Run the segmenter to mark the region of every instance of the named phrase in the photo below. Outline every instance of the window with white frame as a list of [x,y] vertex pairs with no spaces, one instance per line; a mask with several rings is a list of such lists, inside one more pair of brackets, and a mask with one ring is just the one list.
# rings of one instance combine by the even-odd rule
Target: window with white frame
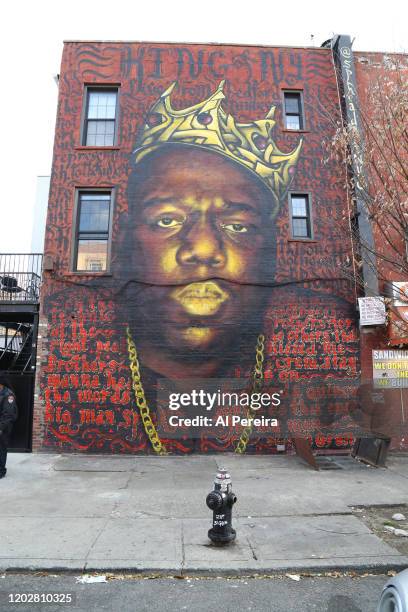
[[87,88],[87,94],[85,116],[85,120],[83,132],[83,140],[82,144],[86,146],[113,146],[115,142],[117,111],[118,88]]
[[108,262],[109,230],[110,226],[112,193],[107,191],[79,191],[78,196],[76,228],[75,245],[75,252],[74,271],[83,271],[98,272],[107,270]]
[[295,238],[307,239],[312,237],[312,233],[310,209],[310,200],[308,194],[296,194],[292,193],[289,198],[290,202],[291,223],[292,237]]
[[301,92],[286,91],[284,94],[284,107],[285,125],[286,129],[293,130],[300,130],[304,129],[303,105]]

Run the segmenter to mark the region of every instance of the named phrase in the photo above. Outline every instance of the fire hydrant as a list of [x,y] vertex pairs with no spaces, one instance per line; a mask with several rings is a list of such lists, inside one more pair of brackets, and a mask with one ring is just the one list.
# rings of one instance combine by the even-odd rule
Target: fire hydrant
[[232,491],[231,477],[226,469],[219,469],[214,480],[214,490],[209,493],[206,499],[206,504],[213,512],[213,526],[208,532],[208,537],[213,543],[220,544],[226,544],[232,542],[236,537],[236,532],[232,527],[232,507],[238,499]]

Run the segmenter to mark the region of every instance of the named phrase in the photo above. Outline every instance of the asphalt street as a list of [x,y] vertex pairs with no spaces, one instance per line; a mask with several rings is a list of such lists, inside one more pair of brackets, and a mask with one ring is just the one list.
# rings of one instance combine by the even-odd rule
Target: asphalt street
[[[127,612],[177,612],[184,611],[205,612],[221,610],[228,612],[375,612],[382,589],[389,577],[382,575],[359,577],[301,577],[299,581],[286,577],[258,578],[210,578],[198,577],[150,579],[146,577],[130,578],[119,576],[104,583],[80,583],[81,577],[72,575],[38,576],[32,574],[4,575],[0,576],[0,611],[5,612],[71,612],[116,611]],[[10,603],[17,593],[62,594],[72,594],[74,602],[70,604],[35,603],[25,604]]]

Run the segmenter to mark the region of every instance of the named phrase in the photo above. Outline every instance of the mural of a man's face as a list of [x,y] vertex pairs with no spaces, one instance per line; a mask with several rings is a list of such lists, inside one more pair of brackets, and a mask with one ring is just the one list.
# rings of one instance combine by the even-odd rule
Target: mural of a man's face
[[177,351],[221,351],[225,340],[239,333],[240,326],[255,326],[260,333],[259,315],[264,307],[257,285],[271,277],[274,266],[274,253],[269,250],[274,241],[274,228],[270,215],[272,194],[247,170],[215,153],[192,147],[172,145],[155,152],[139,163],[130,194],[131,239],[129,265],[137,269],[136,277],[149,285],[140,295],[138,309],[144,324],[149,325],[164,346]]

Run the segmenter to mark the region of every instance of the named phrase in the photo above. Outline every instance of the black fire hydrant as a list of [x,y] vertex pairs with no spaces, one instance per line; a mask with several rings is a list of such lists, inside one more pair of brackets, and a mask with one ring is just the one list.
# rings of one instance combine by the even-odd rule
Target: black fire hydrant
[[226,544],[232,542],[236,537],[236,532],[232,527],[232,507],[238,499],[232,491],[231,477],[226,469],[219,469],[216,475],[214,483],[214,490],[209,493],[206,499],[206,504],[213,512],[213,526],[208,532],[208,536],[211,541],[216,544]]

